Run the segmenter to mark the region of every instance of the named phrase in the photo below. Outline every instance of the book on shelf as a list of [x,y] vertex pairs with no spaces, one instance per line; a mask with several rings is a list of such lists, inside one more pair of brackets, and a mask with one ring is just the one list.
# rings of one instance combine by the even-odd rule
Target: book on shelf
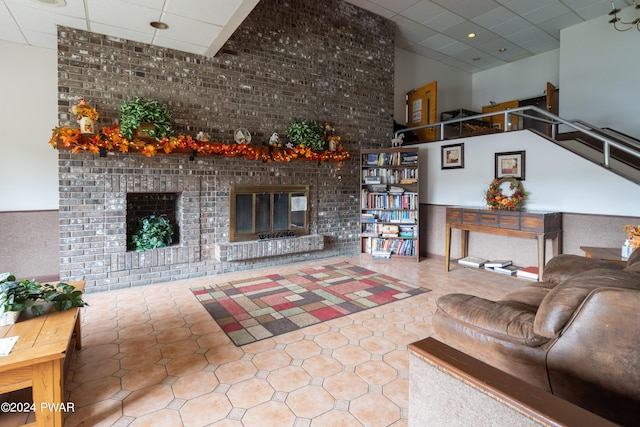
[[459,259],[458,258],[458,263],[462,265],[472,267],[479,268],[483,266],[488,260],[476,257],[473,257],[470,256]]
[[404,193],[405,190],[402,187],[390,186],[388,190],[389,193]]
[[512,260],[489,260],[489,261],[485,263],[485,267],[504,267],[512,264]]
[[391,256],[391,251],[377,250],[371,253],[373,258],[384,259],[389,259]]
[[526,266],[528,267],[523,267],[517,270],[516,275],[517,277],[526,279],[535,280],[537,281],[539,276],[539,271],[537,266]]
[[367,176],[365,177],[364,178],[364,183],[367,184],[381,184],[381,178],[378,176]]
[[517,271],[520,267],[519,267],[512,264],[506,266],[500,267],[493,267],[493,271],[497,273],[509,275],[511,276],[515,275]]
[[382,236],[385,237],[398,237],[399,229],[400,228],[396,225],[392,225],[386,224],[382,226]]

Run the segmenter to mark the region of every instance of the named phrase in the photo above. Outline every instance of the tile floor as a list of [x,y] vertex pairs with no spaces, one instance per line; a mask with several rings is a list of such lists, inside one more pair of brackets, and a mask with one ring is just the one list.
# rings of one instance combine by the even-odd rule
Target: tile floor
[[[445,273],[443,260],[428,259],[415,263],[370,260],[357,256],[329,259],[115,291],[87,294],[88,307],[82,311],[83,349],[75,353],[66,384],[67,399],[75,404],[75,411],[66,417],[64,426],[170,426],[291,427],[346,426],[406,426],[408,414],[409,356],[407,345],[432,334],[431,320],[437,298],[445,293],[461,292],[496,298],[524,283],[517,279],[455,266],[450,273]],[[278,272],[284,275],[303,266],[324,265],[345,260],[431,289],[428,293],[240,347],[235,347],[190,292],[189,287]],[[15,419],[2,415],[0,426],[16,425]]]

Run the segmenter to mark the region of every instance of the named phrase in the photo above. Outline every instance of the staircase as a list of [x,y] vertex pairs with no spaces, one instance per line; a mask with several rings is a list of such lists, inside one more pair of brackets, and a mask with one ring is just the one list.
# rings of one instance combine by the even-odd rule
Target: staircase
[[[549,131],[548,135],[532,130],[551,142],[556,144],[630,181],[640,185],[640,140],[608,128],[599,128],[579,120],[567,120],[534,106],[525,106],[498,112],[494,112],[458,118],[422,126],[398,130],[395,134],[396,139],[402,133],[425,128],[438,129],[439,140],[445,140],[445,129],[449,129],[453,126],[462,129],[468,123],[476,124],[481,120],[500,114],[504,115],[503,129],[511,130],[512,116],[532,119],[547,124]],[[488,127],[470,133],[462,134],[462,136],[469,137],[488,133],[492,129]]]

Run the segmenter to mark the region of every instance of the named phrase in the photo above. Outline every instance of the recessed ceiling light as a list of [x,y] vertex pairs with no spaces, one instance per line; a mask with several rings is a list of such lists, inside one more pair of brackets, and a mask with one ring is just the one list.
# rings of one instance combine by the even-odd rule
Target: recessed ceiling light
[[150,22],[150,25],[155,28],[158,29],[162,30],[167,29],[169,28],[168,24],[165,23],[160,21],[152,21],[154,22]]
[[500,48],[497,50],[500,52],[504,52],[508,49],[504,47]]
[[66,0],[31,0],[37,3],[49,6],[58,7],[63,7],[67,5],[67,4]]
[[474,33],[470,33],[466,36],[469,38],[473,38],[476,37],[476,34]]

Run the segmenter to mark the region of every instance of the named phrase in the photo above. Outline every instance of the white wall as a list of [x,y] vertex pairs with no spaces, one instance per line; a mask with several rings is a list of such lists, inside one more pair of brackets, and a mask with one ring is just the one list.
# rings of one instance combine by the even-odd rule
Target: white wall
[[0,55],[2,62],[0,69],[1,100],[0,105],[0,120],[3,136],[0,140],[0,149],[2,153],[2,165],[0,169],[0,211],[41,210],[58,209],[58,173],[57,152],[48,144],[52,129],[58,124],[57,107],[57,54],[55,50],[46,49],[0,41]]
[[449,66],[412,53],[396,47],[394,89],[394,119],[401,124],[406,124],[406,101],[405,96],[408,91],[418,88],[434,81],[438,83],[437,104],[438,119],[441,112],[460,108],[471,109],[471,75],[467,73],[453,68]]
[[[561,148],[529,131],[517,131],[471,138],[418,145],[420,152],[420,202],[430,204],[476,206],[486,208],[484,194],[494,177],[495,163],[495,153],[525,150],[525,172],[524,189],[531,193],[526,202],[526,209],[575,213],[638,216],[639,186]],[[441,145],[464,143],[464,169],[441,169]],[[506,183],[503,189],[505,193],[509,192]]]
[[[482,112],[482,106],[488,106],[492,100],[497,103],[543,96],[546,89],[546,83],[550,82],[557,87],[559,83],[559,61],[560,49],[551,51],[512,63],[507,64],[488,70],[473,74],[472,106],[474,111]],[[561,96],[564,95],[561,88]]]
[[[600,127],[609,127],[640,139],[640,120],[638,120],[638,105],[640,93],[639,73],[640,69],[640,34],[635,29],[625,32],[618,32],[607,22],[609,17],[605,16],[563,30],[561,34],[560,63],[560,110],[562,117],[571,119],[578,118]],[[622,17],[636,17],[637,13],[631,8],[627,8],[622,11]]]

